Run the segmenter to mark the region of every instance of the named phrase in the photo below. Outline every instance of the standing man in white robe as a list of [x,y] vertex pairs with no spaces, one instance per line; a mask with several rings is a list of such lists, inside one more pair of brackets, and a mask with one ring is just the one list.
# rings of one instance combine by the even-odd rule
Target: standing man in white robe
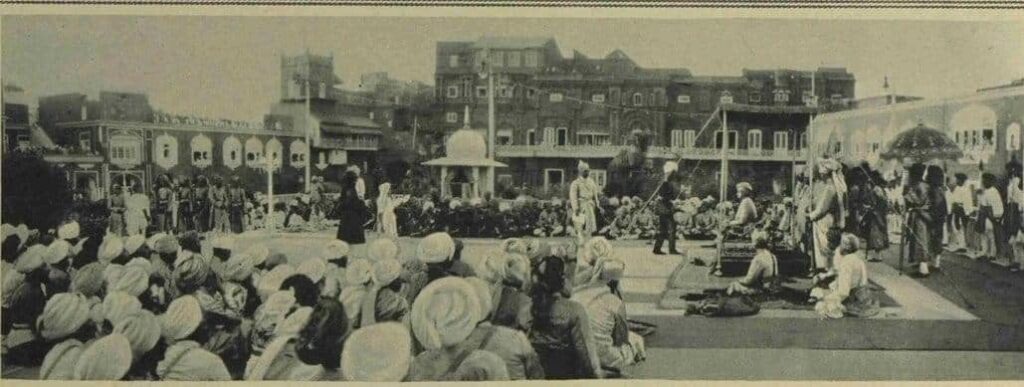
[[573,216],[583,216],[584,220],[583,224],[582,231],[577,230],[577,234],[584,240],[588,240],[597,229],[596,219],[596,212],[602,210],[599,203],[600,188],[597,185],[589,176],[590,166],[581,160],[578,165],[578,174],[577,179],[572,182],[570,186],[569,196],[570,206],[573,212]]

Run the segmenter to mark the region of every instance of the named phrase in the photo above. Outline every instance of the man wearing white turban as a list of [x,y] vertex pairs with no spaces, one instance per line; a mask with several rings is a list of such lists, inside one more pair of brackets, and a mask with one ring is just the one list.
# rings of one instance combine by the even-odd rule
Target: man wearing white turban
[[86,342],[95,336],[95,326],[90,323],[90,308],[89,301],[80,295],[61,292],[50,299],[36,325],[36,330],[42,340],[36,342],[39,351],[26,351],[26,346],[12,348],[4,357],[5,364],[16,364],[20,357],[45,355],[40,372],[40,380],[69,380],[73,378],[74,366]]
[[341,291],[340,298],[348,317],[349,321],[349,326],[358,326],[360,319],[361,306],[364,298],[370,289],[372,279],[373,265],[368,261],[364,259],[357,259],[350,262],[346,270],[346,277],[344,286]]
[[128,339],[132,352],[132,366],[128,373],[128,378],[132,380],[156,380],[156,366],[167,347],[161,340],[161,328],[159,319],[148,310],[139,310],[121,319],[119,323],[114,326],[114,333],[122,335]]
[[361,302],[360,321],[358,327],[363,328],[379,322],[396,321],[404,321],[409,310],[408,302],[399,292],[403,286],[400,277],[402,269],[401,263],[393,257],[374,262],[372,277],[372,286]]
[[596,211],[603,211],[600,205],[599,199],[600,195],[600,188],[589,175],[590,167],[587,163],[580,161],[578,167],[578,177],[570,184],[569,198],[570,206],[573,216],[582,216],[584,220],[582,230],[577,230],[577,234],[583,238],[589,238],[597,229],[597,224]]
[[300,335],[311,321],[313,307],[301,307],[293,312],[277,326],[275,337],[258,357],[251,361],[246,368],[245,379],[254,381],[267,380],[317,381],[323,376],[324,368],[318,364],[309,364],[303,361],[297,353],[298,347],[302,344]]
[[408,328],[404,325],[399,323],[390,322],[377,324],[357,330],[346,340],[341,358],[342,362],[341,369],[345,380],[361,382],[399,382],[405,379],[409,371],[412,351],[411,338]]
[[171,345],[167,350],[163,359],[157,364],[156,372],[161,381],[229,381],[231,377],[222,359],[218,356],[202,348],[201,342],[205,342],[207,338],[206,328],[202,327],[203,323],[203,313],[198,301],[195,297],[186,295],[174,300],[170,305],[166,313],[160,317],[163,336]]
[[679,190],[677,186],[677,174],[678,166],[676,162],[669,161],[663,166],[664,178],[658,188],[657,196],[659,200],[654,205],[654,211],[658,218],[658,232],[655,238],[653,253],[657,255],[663,255],[664,253],[661,249],[662,244],[667,240],[669,250],[669,254],[676,255],[682,254],[676,248],[677,225],[673,217],[675,205],[671,203],[679,197]]
[[538,356],[523,332],[504,326],[494,325],[489,321],[493,305],[489,287],[486,282],[476,277],[466,278],[474,288],[477,297],[483,311],[481,320],[471,334],[461,345],[465,348],[473,348],[487,351],[498,355],[505,363],[510,380],[543,379],[544,373]]
[[98,339],[86,347],[80,356],[74,371],[74,380],[113,381],[121,380],[127,373],[131,366],[132,356],[130,344],[127,338],[119,334],[112,334]]
[[461,260],[462,242],[454,239],[446,232],[437,232],[429,235],[420,241],[417,250],[417,259],[422,265],[419,270],[410,274],[408,284],[405,290],[407,299],[412,303],[423,287],[434,280],[450,276],[463,277],[463,278],[475,275],[473,268]]
[[598,274],[595,279],[573,294],[572,299],[586,308],[597,352],[602,368],[621,372],[624,366],[630,365],[642,360],[645,356],[643,340],[639,335],[629,331],[625,305],[618,290],[619,284],[625,269],[625,263],[616,259],[608,259],[600,262],[597,268]]
[[839,186],[834,182],[843,179],[835,174],[841,175],[841,167],[838,161],[828,159],[819,161],[817,185],[813,191],[816,198],[815,204],[808,217],[812,224],[814,251],[814,262],[816,271],[825,271],[832,267],[830,260],[833,254],[834,247],[829,240],[830,234],[837,234],[842,226],[842,210],[839,195]]
[[416,299],[411,312],[411,325],[417,341],[428,350],[417,355],[412,364],[409,377],[409,381],[493,381],[508,380],[508,372],[503,360],[493,353],[461,345],[470,335],[484,316],[476,292],[471,284],[460,278],[447,277],[435,281],[426,286]]

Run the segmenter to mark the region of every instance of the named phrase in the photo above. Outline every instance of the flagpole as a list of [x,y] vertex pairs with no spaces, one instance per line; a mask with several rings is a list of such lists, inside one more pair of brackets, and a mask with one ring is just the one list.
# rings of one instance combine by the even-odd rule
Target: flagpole
[[305,186],[304,191],[308,193],[310,191],[311,169],[310,157],[311,155],[311,141],[310,137],[311,121],[311,92],[309,75],[308,73],[305,79],[306,93],[305,103],[306,111],[306,118],[305,116],[306,126],[304,136],[307,149],[306,150],[305,171],[304,180]]

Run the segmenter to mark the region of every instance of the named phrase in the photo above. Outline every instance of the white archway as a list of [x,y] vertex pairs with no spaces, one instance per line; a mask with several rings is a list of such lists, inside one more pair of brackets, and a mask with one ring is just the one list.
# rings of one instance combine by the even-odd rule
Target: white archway
[[191,159],[193,165],[200,168],[204,168],[212,165],[213,144],[210,138],[202,134],[199,134],[191,139]]
[[261,160],[263,156],[264,149],[263,144],[257,137],[251,137],[246,141],[244,149],[245,153],[245,162],[247,166],[254,168],[259,168]]
[[178,161],[178,143],[176,138],[166,133],[154,138],[154,148],[153,152],[155,163],[163,169],[169,169],[177,165]]
[[228,136],[224,141],[222,146],[223,156],[223,162],[225,166],[232,170],[240,166],[241,166],[243,157],[242,154],[242,145],[239,139],[234,136]]

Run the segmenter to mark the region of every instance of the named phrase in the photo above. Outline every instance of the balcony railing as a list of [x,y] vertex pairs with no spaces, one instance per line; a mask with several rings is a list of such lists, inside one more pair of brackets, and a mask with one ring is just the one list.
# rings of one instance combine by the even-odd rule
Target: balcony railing
[[622,151],[630,148],[630,146],[624,145],[566,145],[562,146],[554,145],[503,145],[497,147],[498,157],[538,157],[591,158],[608,158],[613,157]]
[[[499,157],[516,158],[541,157],[558,158],[608,158],[613,157],[623,150],[628,150],[632,146],[624,145],[569,145],[563,146],[541,145],[499,145],[497,149]],[[753,161],[803,161],[807,154],[805,150],[743,149],[730,149],[725,152],[730,160]],[[720,159],[722,153],[721,149],[704,147],[684,148],[661,147],[655,146],[648,149],[648,157],[671,159],[679,158],[688,159]]]
[[361,150],[377,150],[379,147],[379,141],[376,137],[366,138],[321,138],[320,146],[327,148],[338,149]]

